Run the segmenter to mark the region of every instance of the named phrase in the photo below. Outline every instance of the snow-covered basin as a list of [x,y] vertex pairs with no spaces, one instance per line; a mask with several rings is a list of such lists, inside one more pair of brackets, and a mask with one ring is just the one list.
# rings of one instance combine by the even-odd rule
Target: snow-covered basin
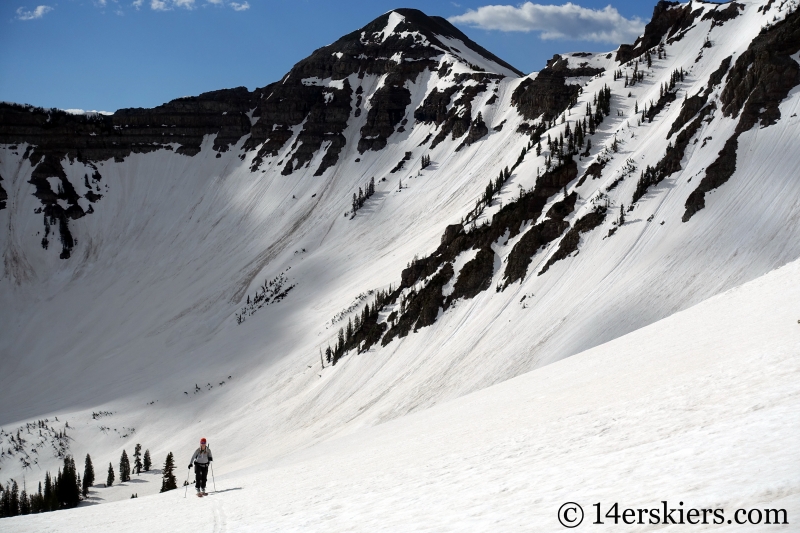
[[[786,509],[789,525],[768,527],[770,531],[797,531],[800,509],[800,262],[794,262],[758,279],[611,342],[473,394],[314,447],[267,464],[252,456],[252,467],[215,478],[217,492],[206,498],[184,497],[184,490],[66,511],[2,520],[2,531],[282,531],[561,531],[557,513],[564,502],[578,502],[587,514],[579,530],[672,531],[761,531],[768,526],[727,524],[737,509]],[[719,525],[616,525],[605,517],[603,525],[593,525],[596,502],[604,512],[617,502],[620,508],[659,508],[665,500],[670,508],[723,509],[725,522]]]

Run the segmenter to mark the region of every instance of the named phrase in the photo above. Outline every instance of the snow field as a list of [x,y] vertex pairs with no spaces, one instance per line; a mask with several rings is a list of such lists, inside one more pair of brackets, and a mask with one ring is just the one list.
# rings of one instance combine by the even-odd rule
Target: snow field
[[[617,501],[621,508],[658,507],[664,499],[673,507],[724,509],[728,518],[738,508],[786,508],[791,525],[800,511],[800,452],[795,445],[800,418],[797,383],[800,374],[799,261],[772,273],[642,329],[575,356],[464,397],[263,464],[254,454],[248,467],[216,477],[218,492],[208,499],[184,498],[181,490],[108,505],[4,520],[10,531],[133,531],[170,529],[180,531],[484,531],[560,531],[556,513],[561,504],[571,500],[581,504],[591,522],[594,502],[602,502],[604,510]],[[758,531],[759,526],[723,525],[691,526],[698,531]],[[581,527],[612,531],[620,528],[607,523]],[[626,526],[629,531],[650,531],[654,526]],[[675,532],[690,526],[678,525],[660,529]],[[229,460],[217,452],[217,467]],[[771,527],[779,531],[791,531],[791,526]]]

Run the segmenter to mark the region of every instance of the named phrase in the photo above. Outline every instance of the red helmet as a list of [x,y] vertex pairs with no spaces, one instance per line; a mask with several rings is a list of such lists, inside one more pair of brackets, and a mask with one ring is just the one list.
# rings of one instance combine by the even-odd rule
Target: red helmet
[[205,438],[201,438],[200,440],[200,444],[203,445],[207,443],[205,442],[207,442]]

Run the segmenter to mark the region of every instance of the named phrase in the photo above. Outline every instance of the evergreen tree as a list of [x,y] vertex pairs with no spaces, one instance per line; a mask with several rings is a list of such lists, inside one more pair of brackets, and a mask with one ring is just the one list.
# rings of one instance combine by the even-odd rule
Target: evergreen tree
[[130,480],[130,464],[129,459],[125,450],[123,450],[119,465],[120,479],[121,484]]
[[[2,497],[0,497],[0,517],[8,517],[17,515],[16,511],[12,510],[12,502],[11,493],[13,485],[9,484],[2,492]],[[2,488],[1,484],[0,488]]]
[[111,463],[109,463],[108,474],[106,484],[107,488],[108,487],[112,486],[115,479],[115,476],[113,467]]
[[624,224],[625,222],[624,209],[624,205],[623,203],[620,207],[619,224],[620,226]]
[[19,513],[19,491],[17,482],[14,480],[12,480],[12,484],[10,490],[8,488],[7,491],[10,492],[9,497],[8,513],[7,516],[17,516]]
[[95,478],[92,462],[88,453],[85,460],[85,465],[83,478],[82,489],[82,494],[84,498],[88,495],[89,488],[93,486]]
[[26,515],[31,513],[31,508],[30,501],[24,488],[20,495],[19,506],[19,513],[22,515]]
[[151,467],[151,460],[149,452],[149,448],[148,450],[145,450],[143,466],[144,471],[149,471]]
[[45,511],[44,506],[44,499],[42,491],[42,484],[43,483],[39,482],[38,487],[38,492],[30,497],[31,509],[32,514],[40,513]]
[[135,460],[134,465],[134,470],[138,477],[142,469],[141,455],[141,444],[136,444],[135,448],[134,457]]
[[162,484],[160,492],[164,492],[176,489],[177,487],[176,479],[173,472],[174,470],[174,461],[172,452],[169,452],[166,458],[163,471]]
[[69,508],[76,507],[80,499],[81,488],[79,484],[75,464],[71,455],[64,458],[64,464],[63,469],[59,474],[56,485],[56,493],[58,497],[58,501],[61,507]]
[[55,493],[53,485],[51,476],[49,472],[47,472],[45,478],[45,483],[43,499],[43,511],[52,511],[56,509],[56,506],[54,505],[55,499]]

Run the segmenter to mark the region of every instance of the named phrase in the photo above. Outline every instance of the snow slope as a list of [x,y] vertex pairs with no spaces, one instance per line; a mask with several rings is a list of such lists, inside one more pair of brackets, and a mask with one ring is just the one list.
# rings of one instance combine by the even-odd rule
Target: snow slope
[[[79,461],[89,452],[97,465],[118,464],[120,454],[141,442],[159,467],[169,450],[187,459],[200,436],[207,436],[221,458],[217,474],[236,480],[234,472],[317,444],[328,452],[360,442],[367,428],[418,412],[411,420],[427,420],[424,410],[538,369],[533,375],[546,376],[556,368],[600,368],[587,352],[800,258],[798,117],[800,97],[796,88],[779,105],[781,117],[775,125],[747,130],[739,139],[736,171],[727,183],[707,195],[706,207],[685,223],[681,220],[686,200],[735,127],[735,120],[715,111],[700,128],[681,163],[682,169],[649,190],[619,228],[614,220],[622,204],[627,210],[640,172],[662,158],[684,97],[705,89],[724,57],[739,58],[762,28],[787,15],[787,3],[743,2],[743,13],[720,26],[699,17],[681,40],[665,45],[667,58],[654,60],[643,81],[630,88],[612,78],[613,69],[633,70],[604,55],[567,57],[572,67],[582,62],[607,69],[604,74],[578,79],[584,90],[565,117],[573,126],[604,84],[612,89],[611,113],[593,135],[591,156],[577,161],[579,177],[600,155],[610,158],[599,179],[575,180],[566,187],[579,196],[570,224],[607,198],[611,213],[600,227],[581,235],[578,251],[537,275],[559,244],[558,239],[533,256],[527,277],[498,292],[508,255],[533,220],[513,239],[494,242],[494,269],[489,289],[442,312],[433,325],[361,354],[350,352],[334,367],[321,368],[319,355],[376,290],[396,287],[408,262],[435,251],[445,228],[462,220],[501,169],[512,166],[531,139],[517,128],[525,121],[511,101],[523,78],[494,79],[471,103],[471,119],[480,112],[490,134],[456,152],[464,139],[448,137],[433,149],[425,140],[440,128],[414,120],[413,113],[433,90],[449,87],[468,65],[440,78],[455,52],[442,54],[436,67],[410,82],[406,129],[392,133],[384,150],[359,153],[357,145],[374,96],[387,79],[370,74],[346,78],[364,91],[363,113],[349,117],[339,162],[320,176],[313,176],[325,151],[287,177],[282,163],[298,149],[299,126],[279,153],[251,171],[256,152],[244,150],[245,137],[224,153],[213,150],[214,135],[206,136],[199,154],[189,157],[162,150],[98,162],[104,196],[90,216],[69,222],[78,242],[69,261],[41,247],[42,216],[30,182],[32,169],[24,146],[0,146],[0,183],[8,194],[8,208],[1,211],[0,346],[0,449],[9,450],[8,433],[42,418],[59,431],[68,421],[69,450]],[[60,466],[48,441],[32,436],[15,456],[0,455],[0,480],[39,480]],[[531,149],[477,223],[482,223],[535,184],[549,151],[537,157]],[[261,308],[239,326],[234,317],[260,286],[283,275],[292,289],[283,300]],[[688,74],[673,101],[650,122],[638,125],[635,106],[658,100],[660,86],[681,66]],[[352,195],[374,175],[377,191],[351,220],[349,214]],[[128,498],[138,487],[96,489],[96,502]],[[86,165],[66,161],[68,178],[82,195]],[[743,355],[728,362],[731,373],[762,364]],[[649,426],[640,439],[660,438],[658,426]],[[632,160],[636,170],[610,189]],[[559,120],[547,133],[556,138],[566,127]],[[432,166],[420,171],[421,156],[431,155]],[[391,172],[408,151],[411,155],[400,172]],[[535,416],[566,416],[555,407]],[[315,84],[341,85],[343,80],[315,80]],[[729,399],[733,412],[745,398]],[[709,97],[719,103],[721,85]],[[616,134],[619,152],[609,149]],[[92,412],[113,413],[98,420]],[[664,462],[651,470],[663,475]],[[477,83],[469,78],[458,89]]]
[[[430,409],[357,432],[271,462],[252,455],[248,467],[216,477],[217,493],[202,501],[180,490],[107,505],[4,520],[6,531],[283,531],[561,531],[556,514],[562,503],[577,501],[587,513],[584,529],[650,531],[655,525],[617,526],[604,517],[605,526],[594,525],[593,503],[602,502],[603,515],[615,501],[623,508],[659,508],[665,500],[673,508],[723,509],[725,519],[733,519],[736,509],[787,509],[789,526],[769,526],[768,530],[793,531],[800,509],[800,452],[796,445],[800,423],[797,382],[800,377],[800,285],[799,261],[642,329],[559,362]],[[766,526],[715,525],[710,514],[709,524],[662,526],[661,530],[759,531]],[[233,458],[218,452],[217,469]]]

